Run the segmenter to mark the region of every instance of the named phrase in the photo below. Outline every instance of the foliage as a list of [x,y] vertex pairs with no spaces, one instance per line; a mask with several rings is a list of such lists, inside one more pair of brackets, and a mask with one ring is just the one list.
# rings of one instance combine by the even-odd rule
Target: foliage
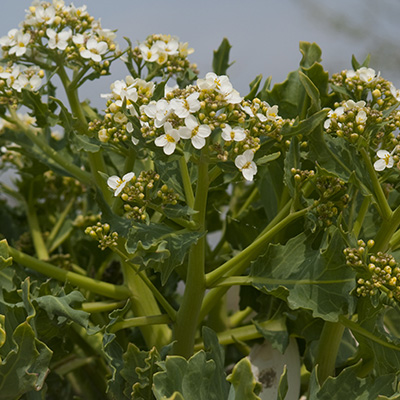
[[[352,59],[352,68],[330,75],[321,64],[322,50],[314,43],[300,42],[300,67],[274,87],[260,75],[251,81],[248,95],[242,97],[228,79],[230,44],[226,38],[214,53],[213,71],[202,76],[187,58],[194,50],[170,35],[155,34],[134,46],[127,37],[127,48],[120,51],[114,30],[105,29],[82,7],[68,6],[61,0],[49,2],[34,2],[21,25],[0,39],[3,55],[0,71],[0,117],[1,173],[12,175],[13,185],[0,184],[2,194],[0,220],[0,399],[248,399],[263,399],[274,390],[274,398],[339,399],[345,395],[351,398],[396,399],[399,392],[400,349],[399,312],[400,290],[400,208],[399,161],[400,91],[365,62]],[[130,75],[111,84],[110,93],[103,95],[106,109],[102,112],[79,100],[79,86],[110,73],[110,64],[123,61]],[[257,367],[251,348],[266,340],[278,355],[287,357],[283,369]]]

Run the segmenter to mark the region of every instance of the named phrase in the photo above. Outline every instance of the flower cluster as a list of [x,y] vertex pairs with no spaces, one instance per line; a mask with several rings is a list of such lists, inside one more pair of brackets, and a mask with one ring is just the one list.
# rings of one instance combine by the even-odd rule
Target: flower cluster
[[386,292],[389,298],[395,298],[398,302],[400,299],[400,267],[392,255],[381,252],[374,254],[368,253],[374,244],[374,240],[369,240],[367,244],[362,240],[358,240],[358,248],[347,248],[343,251],[346,257],[346,264],[356,269],[358,273],[356,293],[359,296],[372,296],[378,293],[379,290]]
[[99,241],[99,246],[98,246],[101,250],[105,250],[106,248],[111,247],[117,246],[118,234],[117,232],[110,232],[110,225],[106,223],[103,224],[99,221],[96,225],[87,227],[85,230],[85,234],[89,235],[94,239]]
[[[361,100],[357,102],[350,100],[335,104],[336,108],[329,111],[328,116],[324,123],[324,127],[327,133],[342,137],[352,143],[369,143],[372,147],[376,148],[380,146],[387,147],[396,145],[398,142],[395,132],[400,125],[400,112],[395,110],[388,114],[375,107],[371,107],[371,104]],[[377,125],[380,129],[376,129]]]
[[194,52],[193,48],[188,48],[188,43],[179,42],[179,39],[170,35],[155,34],[149,36],[146,40],[131,50],[131,55],[138,65],[143,61],[144,61],[148,67],[150,73],[162,74],[161,71],[167,76],[171,76],[175,74],[179,74],[189,69],[196,71],[197,65],[191,64],[186,57]]
[[128,75],[125,80],[119,80],[110,85],[111,93],[100,95],[107,100],[107,104],[106,113],[103,120],[95,120],[89,123],[89,130],[97,135],[101,142],[110,142],[117,143],[123,141],[127,141],[130,137],[135,146],[138,139],[133,136],[133,125],[129,118],[133,116],[138,116],[137,110],[143,105],[148,104],[153,94],[155,86],[154,82],[147,82],[141,79],[135,79]]
[[36,66],[27,67],[21,64],[13,64],[9,66],[0,66],[0,89],[1,97],[3,97],[2,102],[7,102],[15,97],[17,91],[19,93],[24,89],[32,91],[37,91],[41,87],[44,74],[43,70]]
[[208,73],[204,79],[198,79],[196,85],[190,85],[183,89],[174,89],[166,93],[165,97],[156,101],[151,101],[146,105],[140,106],[140,121],[142,126],[141,131],[144,138],[154,138],[154,142],[157,147],[161,147],[166,155],[172,155],[178,147],[182,149],[188,148],[188,142],[195,150],[201,150],[208,145],[211,155],[215,155],[220,161],[226,161],[231,158],[246,180],[252,180],[257,171],[256,165],[253,160],[254,154],[260,146],[260,136],[265,135],[272,136],[272,133],[283,125],[283,120],[277,114],[277,106],[272,107],[256,98],[251,102],[245,101],[233,87],[227,76],[218,76],[213,73]]
[[341,73],[333,75],[331,81],[335,87],[341,87],[341,94],[344,88],[350,98],[368,101],[370,104],[371,108],[375,106],[377,109],[382,110],[389,108],[400,101],[400,93],[391,82],[383,78],[372,68],[361,67],[355,71],[353,70],[343,70]]
[[21,29],[11,29],[6,36],[0,38],[0,45],[4,51],[4,56],[13,60],[20,59],[31,62],[40,61],[45,54],[55,54],[59,63],[61,59],[65,62],[82,66],[87,63],[100,73],[104,74],[108,73],[109,63],[107,58],[112,57],[117,49],[114,31],[102,28],[100,22],[94,19],[86,10],[86,6],[77,8],[73,5],[66,6],[63,0],[53,0],[52,3],[44,1],[34,1],[27,11],[25,19],[21,24]]

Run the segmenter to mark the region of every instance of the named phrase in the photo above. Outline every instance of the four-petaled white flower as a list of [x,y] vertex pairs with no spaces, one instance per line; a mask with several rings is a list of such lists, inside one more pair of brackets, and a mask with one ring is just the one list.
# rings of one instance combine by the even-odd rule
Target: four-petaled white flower
[[102,58],[101,55],[102,55],[107,52],[108,46],[106,42],[102,41],[98,42],[95,38],[92,37],[87,40],[86,44],[86,48],[81,46],[80,50],[80,54],[83,58],[87,59],[91,59],[95,62],[101,62]]
[[25,34],[20,31],[15,35],[15,42],[14,46],[10,48],[9,53],[10,54],[14,54],[18,57],[19,57],[26,53],[27,49],[27,45],[28,45],[31,38],[31,36],[29,33],[25,33]]
[[356,120],[357,124],[364,124],[367,120],[367,115],[365,111],[364,110],[360,110],[357,114],[356,116]]
[[131,181],[134,176],[134,172],[131,172],[126,174],[121,178],[115,175],[108,178],[107,183],[107,184],[110,188],[114,190],[114,196],[118,196],[129,182]]
[[384,150],[381,150],[377,151],[377,156],[380,158],[374,164],[374,169],[377,171],[382,171],[386,168],[392,168],[394,164],[394,159],[392,155],[394,151],[394,149],[390,154],[388,151]]
[[190,113],[193,113],[199,110],[201,106],[198,98],[200,94],[199,92],[194,92],[189,95],[186,99],[172,99],[170,103],[173,109],[175,114],[180,118],[184,118],[188,117]]
[[254,176],[257,172],[257,167],[254,161],[253,160],[254,156],[254,152],[251,150],[246,150],[243,154],[236,157],[235,162],[236,167],[242,172],[244,178],[249,181],[252,181]]
[[245,139],[246,135],[244,129],[241,127],[237,126],[233,128],[231,128],[229,124],[225,124],[225,126],[222,130],[222,132],[221,137],[226,141],[234,141],[239,142]]
[[159,147],[163,147],[163,150],[166,155],[170,155],[175,151],[176,145],[178,142],[180,138],[178,131],[178,130],[174,129],[170,123],[166,122],[164,125],[164,128],[165,134],[164,134],[160,136],[155,139],[155,145]]
[[46,8],[39,6],[35,8],[35,12],[36,20],[40,23],[44,23],[48,25],[50,25],[53,23],[56,16],[56,11],[53,6],[50,6]]
[[365,82],[366,83],[370,83],[374,81],[379,75],[379,73],[377,77],[375,70],[371,68],[362,67],[356,71],[361,81]]
[[228,77],[225,75],[218,76],[215,73],[209,72],[204,79],[197,79],[197,85],[200,90],[215,90],[222,95],[227,103],[232,104],[236,104],[240,103],[243,99],[240,95],[238,91],[234,89]]
[[169,55],[176,55],[178,52],[179,44],[177,40],[172,39],[167,43],[161,40],[156,41],[154,45],[158,48],[158,52],[164,52]]
[[150,62],[155,62],[158,58],[159,57],[158,53],[159,49],[158,46],[153,45],[150,49],[146,44],[143,43],[139,45],[139,49],[141,52],[142,57],[145,61]]
[[0,46],[5,47],[10,47],[15,45],[16,43],[16,37],[19,31],[17,30],[19,29],[12,29],[8,32],[7,36],[4,36],[0,38]]
[[157,129],[163,126],[167,118],[172,111],[172,108],[169,102],[164,99],[161,99],[156,102],[152,100],[148,105],[144,106],[143,110],[146,115],[150,118],[154,119],[154,125]]
[[183,139],[191,139],[192,144],[196,149],[200,149],[204,147],[206,142],[206,138],[211,134],[211,128],[207,125],[204,124],[200,125],[197,120],[193,115],[188,115],[185,119],[185,123],[186,127],[181,127],[179,130],[179,136]]
[[68,40],[72,37],[72,33],[71,30],[66,30],[58,33],[54,30],[50,28],[46,29],[46,33],[49,38],[49,40],[48,45],[50,49],[56,49],[56,48],[62,51],[63,51],[67,48],[68,44]]

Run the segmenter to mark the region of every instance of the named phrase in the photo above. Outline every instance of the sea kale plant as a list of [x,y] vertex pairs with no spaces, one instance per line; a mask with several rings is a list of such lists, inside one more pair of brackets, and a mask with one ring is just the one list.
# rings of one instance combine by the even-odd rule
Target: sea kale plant
[[[1,193],[0,232],[0,399],[130,399],[241,400],[266,398],[351,399],[398,399],[400,362],[400,165],[399,160],[400,90],[369,66],[368,57],[361,65],[353,56],[352,67],[331,75],[321,65],[321,51],[315,43],[300,42],[301,64],[284,82],[270,87],[271,78],[255,77],[246,95],[235,90],[228,76],[230,44],[225,38],[213,57],[213,72],[200,72],[187,58],[194,50],[170,35],[154,34],[137,44],[126,37],[124,50],[117,43],[115,30],[105,29],[85,8],[54,2],[33,2],[20,26],[1,37],[0,98]],[[78,96],[80,87],[109,74],[113,61],[126,64],[128,76],[115,79],[100,111]],[[295,362],[287,361],[285,368],[261,370],[253,356],[270,357],[261,350],[266,345],[279,356],[294,348]],[[277,387],[274,397],[260,397],[271,387]]]

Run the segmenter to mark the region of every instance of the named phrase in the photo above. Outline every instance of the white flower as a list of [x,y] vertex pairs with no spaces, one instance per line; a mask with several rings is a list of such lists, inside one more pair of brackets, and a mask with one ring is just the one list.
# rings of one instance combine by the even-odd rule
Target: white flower
[[374,169],[377,171],[382,171],[386,168],[392,168],[394,164],[394,160],[392,155],[395,149],[390,153],[385,150],[379,150],[376,155],[380,158],[374,164]]
[[50,49],[56,49],[56,48],[62,51],[64,51],[68,45],[68,40],[72,37],[72,33],[70,30],[66,30],[59,33],[58,33],[54,30],[50,28],[46,29],[46,33],[49,38],[49,40],[48,45]]
[[197,85],[200,90],[211,90],[215,89],[219,93],[223,95],[225,100],[230,104],[236,104],[240,103],[243,99],[240,95],[239,92],[233,89],[232,85],[229,80],[229,78],[225,75],[218,76],[214,73],[210,72],[206,74],[205,79],[197,79]]
[[186,99],[172,99],[170,103],[173,109],[175,114],[180,118],[184,118],[188,117],[190,113],[193,113],[199,110],[201,106],[198,98],[200,94],[199,92],[194,92],[189,95]]
[[366,83],[370,83],[374,81],[377,78],[375,70],[371,68],[362,67],[356,71],[361,81],[365,82]]
[[180,57],[184,58],[193,53],[194,51],[194,49],[192,48],[188,48],[188,43],[186,42],[184,43],[179,43],[179,53]]
[[107,185],[112,189],[114,190],[114,196],[118,196],[127,184],[131,181],[134,176],[134,172],[132,172],[125,174],[122,178],[122,179],[117,176],[113,176],[109,177],[107,181]]
[[12,29],[8,32],[7,36],[4,36],[0,38],[0,46],[5,47],[10,47],[15,45],[16,43],[16,37],[19,31],[17,30],[19,29]]
[[154,46],[158,47],[158,52],[164,52],[169,55],[176,55],[178,52],[179,44],[177,40],[172,39],[167,43],[163,41],[159,40],[155,42]]
[[366,102],[362,100],[357,102],[354,102],[353,100],[349,100],[343,104],[344,110],[349,110],[355,108],[357,109],[365,107],[366,103]]
[[18,57],[19,57],[26,53],[27,49],[26,45],[27,46],[31,38],[30,34],[28,33],[23,34],[22,32],[18,32],[15,36],[15,42],[16,42],[14,46],[10,48],[9,53],[10,54],[14,54]]
[[51,132],[51,136],[54,140],[59,141],[63,139],[65,135],[65,132],[60,130],[52,130]]
[[237,126],[233,128],[229,127],[231,126],[227,124],[225,124],[225,126],[222,130],[222,132],[221,137],[226,141],[230,141],[235,140],[233,141],[239,142],[245,139],[246,135],[244,129],[241,127]]
[[102,41],[98,42],[95,38],[90,38],[86,43],[86,48],[81,46],[80,50],[80,54],[83,58],[87,59],[91,59],[95,62],[101,62],[102,58],[101,55],[107,52],[108,46],[106,42]]
[[163,126],[168,116],[172,111],[172,108],[168,102],[164,99],[160,99],[160,100],[156,102],[154,101],[150,102],[147,106],[143,107],[144,113],[150,118],[155,119],[154,124],[157,129]]
[[356,116],[356,120],[357,124],[364,124],[366,122],[367,118],[366,112],[364,110],[360,110],[357,114]]
[[330,127],[333,118],[334,119],[338,120],[338,117],[344,113],[345,109],[344,107],[339,107],[334,110],[330,110],[328,113],[328,118],[324,123],[324,128],[327,129]]
[[170,155],[171,154],[175,151],[176,145],[179,140],[180,136],[179,135],[178,130],[172,128],[172,125],[168,122],[164,124],[164,128],[165,134],[162,135],[156,138],[155,141],[156,146],[161,147],[163,147],[163,150],[166,155]]
[[154,62],[158,59],[159,55],[159,50],[158,46],[153,45],[150,49],[146,44],[143,43],[139,45],[139,48],[141,52],[142,56],[143,59],[148,62]]
[[35,8],[35,12],[36,20],[41,23],[45,23],[45,24],[49,25],[53,23],[56,15],[56,12],[53,6],[50,6],[45,9],[44,7],[40,6],[39,6]]
[[176,84],[173,86],[169,86],[166,84],[164,88],[164,97],[169,93],[180,87]]
[[396,89],[394,85],[392,83],[390,86],[390,91],[393,97],[398,101],[400,101],[400,89]]
[[253,160],[254,156],[254,152],[251,150],[246,150],[243,154],[236,157],[235,162],[236,167],[242,172],[244,178],[249,181],[252,181],[254,176],[257,172],[257,167]]
[[179,136],[184,139],[191,139],[192,144],[196,149],[200,149],[204,147],[206,142],[205,138],[206,138],[211,134],[211,130],[209,126],[204,124],[200,125],[197,120],[193,115],[188,115],[185,119],[185,123],[186,127],[181,127],[179,130]]

